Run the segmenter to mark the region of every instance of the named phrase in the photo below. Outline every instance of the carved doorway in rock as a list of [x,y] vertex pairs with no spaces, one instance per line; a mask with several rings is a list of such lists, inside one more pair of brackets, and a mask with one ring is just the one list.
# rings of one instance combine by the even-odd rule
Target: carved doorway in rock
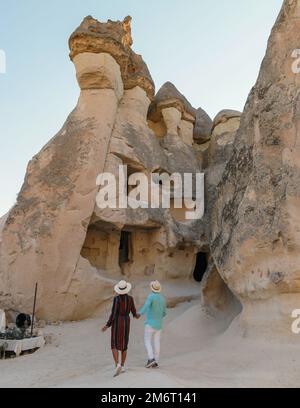
[[119,265],[121,268],[131,260],[132,236],[131,232],[127,231],[121,231],[120,241],[119,250]]
[[207,254],[203,252],[199,252],[197,255],[195,268],[194,271],[193,276],[195,281],[197,282],[201,282],[206,272],[208,264],[207,255]]

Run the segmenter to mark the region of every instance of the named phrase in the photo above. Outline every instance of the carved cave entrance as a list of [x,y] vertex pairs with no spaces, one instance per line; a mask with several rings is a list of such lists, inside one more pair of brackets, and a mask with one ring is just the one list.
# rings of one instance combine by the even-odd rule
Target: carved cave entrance
[[193,276],[195,281],[197,282],[201,282],[204,276],[208,266],[207,253],[201,252],[200,251],[197,255],[195,268],[194,271]]
[[157,250],[153,250],[153,237],[156,233],[155,229],[145,229],[129,227],[125,228],[121,231],[114,228],[108,223],[101,221],[96,221],[89,225],[81,252],[81,256],[87,260],[94,267],[101,273],[117,274],[120,272],[124,275],[131,273],[138,273],[142,270],[149,269],[153,263],[153,254],[157,254]]
[[122,231],[121,234],[120,238],[119,253],[119,265],[122,269],[122,266],[130,261],[131,255],[132,240],[132,236],[131,232],[127,231]]

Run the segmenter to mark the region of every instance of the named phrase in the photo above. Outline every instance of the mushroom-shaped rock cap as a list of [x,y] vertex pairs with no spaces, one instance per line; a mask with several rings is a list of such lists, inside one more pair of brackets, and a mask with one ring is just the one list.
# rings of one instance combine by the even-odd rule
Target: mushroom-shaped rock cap
[[193,136],[195,141],[199,144],[205,143],[206,142],[210,139],[212,131],[213,123],[212,119],[209,116],[202,108],[198,108],[196,112],[196,119]]
[[123,21],[113,21],[109,20],[105,23],[100,22],[92,17],[88,15],[73,33],[69,39],[70,57],[72,61],[78,54],[87,52],[94,53],[108,53],[115,59],[120,66],[123,81],[125,89],[131,89],[139,85],[147,94],[152,101],[155,93],[155,89],[153,80],[147,66],[140,55],[137,54],[130,48],[133,43],[131,35],[131,17],[127,16]]
[[178,109],[182,114],[183,119],[187,120],[191,122],[195,122],[196,115],[196,111],[184,96],[177,89],[171,82],[166,82],[160,89],[156,95],[154,100],[150,106],[148,116],[149,119],[157,123],[161,118],[161,110],[165,108],[174,107]]
[[216,116],[213,122],[213,128],[215,128],[218,124],[223,123],[233,118],[240,118],[242,114],[240,111],[232,110],[221,110]]

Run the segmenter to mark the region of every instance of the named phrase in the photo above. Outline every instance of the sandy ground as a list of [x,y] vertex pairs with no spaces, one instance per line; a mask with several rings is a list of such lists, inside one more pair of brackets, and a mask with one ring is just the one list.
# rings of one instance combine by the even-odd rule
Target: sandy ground
[[298,387],[300,383],[300,364],[299,347],[285,344],[251,341],[238,336],[235,320],[226,332],[222,318],[218,321],[204,313],[198,301],[183,302],[170,310],[166,319],[162,342],[161,366],[158,370],[144,368],[146,357],[143,342],[143,321],[133,321],[127,366],[129,370],[117,378],[113,378],[113,366],[110,351],[110,332],[102,333],[100,329],[106,319],[107,310],[103,318],[93,319],[75,323],[65,323],[58,326],[47,326],[44,331],[53,336],[52,343],[32,355],[26,355],[18,358],[0,361],[0,387],[124,387]]

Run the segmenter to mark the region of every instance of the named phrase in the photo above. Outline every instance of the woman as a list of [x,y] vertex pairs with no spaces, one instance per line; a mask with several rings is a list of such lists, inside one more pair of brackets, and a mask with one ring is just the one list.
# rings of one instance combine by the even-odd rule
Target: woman
[[[122,280],[113,288],[117,294],[114,299],[110,317],[106,325],[102,329],[103,333],[111,326],[111,347],[114,360],[116,367],[115,376],[118,376],[121,372],[125,372],[124,365],[126,360],[130,329],[130,318],[129,314],[131,313],[137,320],[140,316],[136,311],[134,301],[132,297],[128,295],[131,289],[131,284]],[[121,353],[121,365],[119,362],[119,350]]]

